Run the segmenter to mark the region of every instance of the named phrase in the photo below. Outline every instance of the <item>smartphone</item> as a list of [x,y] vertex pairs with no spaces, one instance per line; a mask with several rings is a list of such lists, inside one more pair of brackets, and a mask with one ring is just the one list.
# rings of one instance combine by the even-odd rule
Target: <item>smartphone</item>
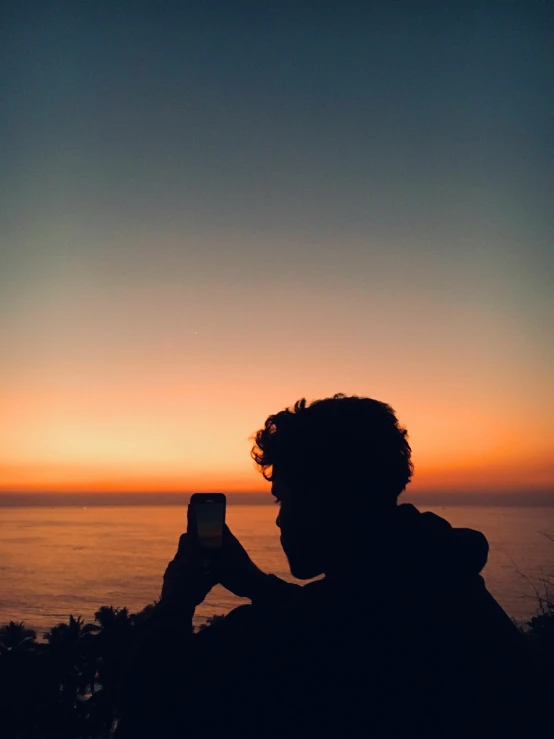
[[192,494],[189,504],[189,532],[196,536],[200,548],[205,555],[216,554],[222,548],[223,529],[225,521],[226,499],[225,494]]

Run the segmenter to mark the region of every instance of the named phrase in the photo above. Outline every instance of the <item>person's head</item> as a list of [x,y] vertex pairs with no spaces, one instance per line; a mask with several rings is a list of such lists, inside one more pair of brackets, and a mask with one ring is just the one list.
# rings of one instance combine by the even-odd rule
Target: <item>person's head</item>
[[306,580],[328,571],[346,554],[348,548],[359,549],[360,538],[371,523],[375,524],[396,506],[398,497],[410,481],[413,469],[406,430],[401,427],[392,408],[386,404],[369,398],[338,395],[308,404],[305,399],[299,400],[295,405],[268,417],[263,428],[256,433],[252,456],[266,479],[272,482],[272,492],[281,506],[277,522],[281,530],[281,541],[293,575]]

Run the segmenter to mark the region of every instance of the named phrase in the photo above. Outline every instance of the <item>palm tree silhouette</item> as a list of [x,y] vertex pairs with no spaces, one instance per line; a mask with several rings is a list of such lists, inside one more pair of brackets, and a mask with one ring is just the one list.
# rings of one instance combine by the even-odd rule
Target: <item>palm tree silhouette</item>
[[57,624],[44,634],[47,645],[45,671],[48,698],[44,704],[42,719],[47,727],[58,726],[61,734],[68,736],[78,736],[86,719],[88,712],[84,699],[94,683],[95,669],[90,659],[91,643],[94,629],[91,624],[86,624],[82,617],[70,615],[68,621]]
[[120,674],[133,643],[135,634],[135,616],[129,613],[128,608],[116,608],[112,606],[102,606],[95,614],[95,623],[89,627],[95,633],[92,663],[95,667],[96,683],[88,702],[89,706],[89,715],[95,732],[107,734],[110,730],[114,721],[116,695],[119,683]]
[[208,617],[205,622],[199,625],[198,631],[202,631],[207,628],[216,624],[225,618],[225,615],[221,614],[215,614]]
[[131,615],[132,620],[134,625],[139,626],[144,623],[147,622],[152,615],[159,601],[155,600],[153,602],[146,605],[143,609],[138,612]]
[[61,680],[62,689],[70,688],[75,690],[75,694],[82,695],[85,690],[92,685],[85,684],[79,679],[86,665],[90,642],[90,636],[96,628],[92,625],[85,623],[81,616],[75,617],[71,614],[67,623],[62,622],[52,628],[43,635],[50,647],[49,652],[54,662]]
[[31,650],[36,647],[36,631],[25,627],[24,622],[16,622],[12,620],[7,624],[0,628],[0,654],[12,651]]
[[38,682],[37,662],[39,651],[39,646],[36,641],[36,632],[26,627],[23,622],[12,621],[0,628],[0,694],[2,698],[3,709],[0,713],[0,735],[5,736],[27,736],[26,732],[31,732],[35,719],[33,710],[36,699]]

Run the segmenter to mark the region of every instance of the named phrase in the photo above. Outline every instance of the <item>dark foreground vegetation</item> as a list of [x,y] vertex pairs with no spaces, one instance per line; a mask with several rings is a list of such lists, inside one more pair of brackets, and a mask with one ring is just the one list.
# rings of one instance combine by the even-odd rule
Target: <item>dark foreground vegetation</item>
[[[0,628],[0,736],[5,739],[101,739],[109,737],[114,726],[116,693],[120,674],[128,654],[155,604],[151,604],[138,613],[129,613],[128,609],[103,606],[96,612],[94,623],[85,623],[82,618],[70,615],[68,621],[55,625],[38,640],[36,632],[26,627],[24,623],[12,621]],[[219,617],[213,616],[200,626],[200,630],[208,626]]]
[[[11,622],[0,628],[0,735],[5,739],[108,739],[115,725],[115,705],[118,680],[130,649],[146,623],[153,604],[133,615],[125,608],[103,606],[95,613],[95,623],[85,623],[82,618],[70,616],[68,621],[57,624],[43,635],[44,641],[37,640],[37,634],[22,622]],[[554,700],[554,599],[550,590],[544,596],[538,595],[538,613],[521,628],[529,648],[534,655],[538,675]],[[214,616],[199,628],[205,628],[220,617]],[[537,704],[533,710],[547,710]]]

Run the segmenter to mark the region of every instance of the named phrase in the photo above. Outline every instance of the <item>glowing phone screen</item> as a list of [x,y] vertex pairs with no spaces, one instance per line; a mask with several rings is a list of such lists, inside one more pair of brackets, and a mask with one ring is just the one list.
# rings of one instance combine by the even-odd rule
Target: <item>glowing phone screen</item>
[[219,549],[222,545],[222,538],[224,519],[224,505],[219,503],[205,503],[194,507],[199,544],[202,548],[211,549]]

